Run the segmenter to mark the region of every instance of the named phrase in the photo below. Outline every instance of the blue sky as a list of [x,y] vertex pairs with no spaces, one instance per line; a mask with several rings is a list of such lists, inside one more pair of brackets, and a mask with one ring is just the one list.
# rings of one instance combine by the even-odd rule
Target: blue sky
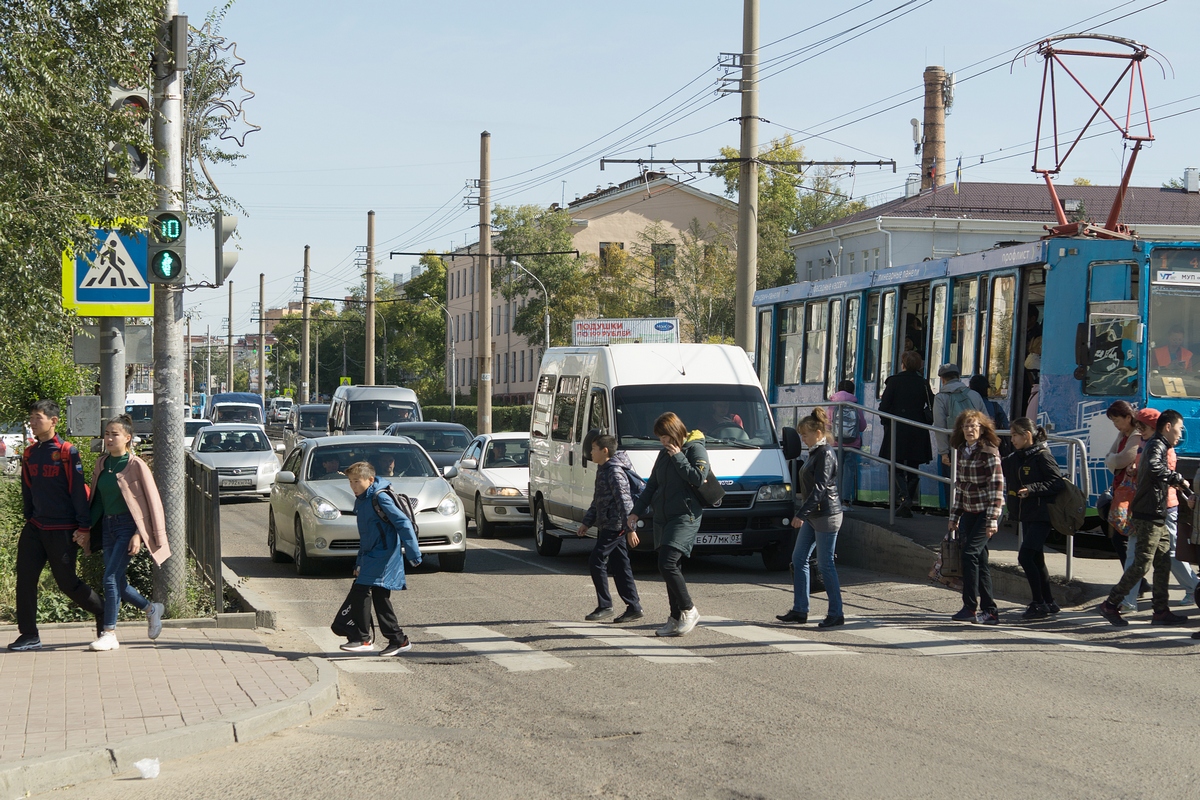
[[[222,31],[238,43],[246,85],[257,95],[245,105],[247,116],[263,130],[246,137],[245,161],[216,171],[217,185],[249,210],[239,225],[241,256],[234,273],[234,334],[257,332],[250,310],[264,272],[268,308],[299,298],[292,281],[301,272],[304,244],[312,247],[313,295],[340,296],[359,281],[353,250],[366,240],[366,211],[375,210],[380,273],[408,271],[415,258],[386,259],[388,250],[442,250],[476,239],[477,208],[463,206],[465,181],[478,177],[479,133],[491,131],[493,202],[551,204],[637,175],[636,165],[598,166],[602,157],[671,157],[715,157],[720,146],[738,144],[739,97],[714,95],[718,53],[741,51],[741,0],[668,0],[579,4],[537,1],[425,3],[237,0]],[[1138,159],[1133,184],[1156,186],[1200,162],[1194,131],[1200,119],[1200,52],[1193,40],[1200,23],[1200,5],[1187,0],[826,0],[761,0],[761,29],[760,142],[792,133],[813,160],[896,159],[899,172],[862,167],[842,180],[843,192],[875,202],[895,197],[916,165],[909,119],[922,116],[921,87],[924,66],[938,64],[959,75],[955,103],[947,122],[947,152],[952,161],[962,155],[966,181],[1029,181],[1042,68],[1035,58],[1008,65],[1022,46],[1054,33],[1075,32],[1114,19],[1096,31],[1139,40],[1163,54],[1166,74],[1147,62],[1146,81],[1156,140]],[[1066,165],[1062,183],[1081,175],[1100,185],[1118,183],[1124,155],[1116,133],[1084,142]],[[228,292],[201,289],[184,297],[196,332],[222,333]],[[211,230],[197,229],[190,234],[189,273],[205,279],[212,273]],[[1060,93],[1061,128],[1077,128],[1088,113],[1078,91]],[[1115,61],[1080,68],[1088,88],[1108,89]],[[211,6],[180,4],[195,26]],[[700,188],[719,194],[718,180],[683,174]]]

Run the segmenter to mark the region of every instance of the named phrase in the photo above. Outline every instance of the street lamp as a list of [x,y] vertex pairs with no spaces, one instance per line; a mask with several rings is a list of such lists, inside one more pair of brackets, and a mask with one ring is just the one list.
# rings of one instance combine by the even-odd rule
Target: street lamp
[[455,339],[452,322],[451,314],[447,308],[427,293],[422,295],[422,299],[428,299],[435,303],[446,315],[447,319],[447,330],[450,341],[451,375],[451,415],[452,421],[456,421],[456,396],[457,374],[457,365]]
[[545,310],[544,318],[545,336],[545,347],[550,348],[550,316],[549,295],[543,282],[535,275],[513,258],[509,258],[509,264],[518,268],[528,275],[540,286],[544,296]]

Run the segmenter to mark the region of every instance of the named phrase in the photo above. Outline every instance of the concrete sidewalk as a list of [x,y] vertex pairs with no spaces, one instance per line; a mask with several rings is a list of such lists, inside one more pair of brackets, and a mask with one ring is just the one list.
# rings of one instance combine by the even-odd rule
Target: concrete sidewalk
[[[19,653],[0,651],[0,798],[15,797],[125,772],[141,758],[175,758],[255,738],[303,722],[333,706],[337,700],[337,671],[320,659],[281,656],[268,650],[254,630],[215,627],[212,620],[170,622],[156,641],[147,639],[144,622],[118,625],[119,650],[95,653],[86,648],[95,635],[91,625],[42,626],[43,650]],[[18,635],[12,625],[0,627],[3,646]]]

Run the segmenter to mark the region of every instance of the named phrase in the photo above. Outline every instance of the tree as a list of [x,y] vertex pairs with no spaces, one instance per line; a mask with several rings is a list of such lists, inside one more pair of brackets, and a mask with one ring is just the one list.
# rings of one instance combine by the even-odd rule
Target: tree
[[[758,289],[794,283],[795,279],[795,258],[788,244],[789,237],[867,208],[863,201],[854,201],[840,192],[834,176],[834,168],[820,167],[808,183],[798,167],[765,165],[760,169],[758,184]],[[795,144],[790,135],[780,140],[773,140],[767,149],[759,154],[760,159],[774,161],[804,161],[805,148]],[[737,197],[740,165],[735,161],[712,166],[711,173],[722,177],[725,183],[725,194],[730,197]],[[739,159],[740,150],[730,147],[723,147],[720,154],[726,159]]]
[[407,301],[390,304],[388,328],[393,334],[389,348],[402,383],[417,392],[423,403],[432,404],[441,401],[446,395],[446,373],[447,323],[445,314],[433,301],[445,305],[447,268],[444,260],[431,252],[422,256],[419,263],[425,268],[421,274],[404,284],[401,296]]
[[681,243],[677,251],[675,267],[666,283],[677,314],[682,318],[683,327],[690,332],[692,342],[725,341],[732,336],[734,320],[734,299],[736,279],[736,264],[730,245],[730,233],[711,223],[704,227],[698,219],[693,218],[689,228],[681,234]]
[[1073,179],[1072,184],[1074,186],[1092,186],[1093,184],[1091,180],[1084,177],[1077,177]]

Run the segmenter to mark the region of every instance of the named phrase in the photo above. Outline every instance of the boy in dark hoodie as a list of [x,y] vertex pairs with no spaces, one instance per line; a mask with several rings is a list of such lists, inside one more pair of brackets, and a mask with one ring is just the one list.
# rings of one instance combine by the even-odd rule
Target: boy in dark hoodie
[[643,613],[632,570],[626,539],[627,518],[634,508],[630,487],[632,465],[627,455],[618,449],[614,436],[603,434],[594,438],[590,447],[590,457],[597,467],[593,501],[577,531],[577,536],[584,537],[594,524],[598,529],[596,543],[588,562],[598,598],[598,607],[584,618],[591,622],[613,617],[614,611],[608,584],[608,565],[611,557],[613,564],[613,577],[620,597],[627,605],[625,612],[613,619],[614,624],[642,619]]

